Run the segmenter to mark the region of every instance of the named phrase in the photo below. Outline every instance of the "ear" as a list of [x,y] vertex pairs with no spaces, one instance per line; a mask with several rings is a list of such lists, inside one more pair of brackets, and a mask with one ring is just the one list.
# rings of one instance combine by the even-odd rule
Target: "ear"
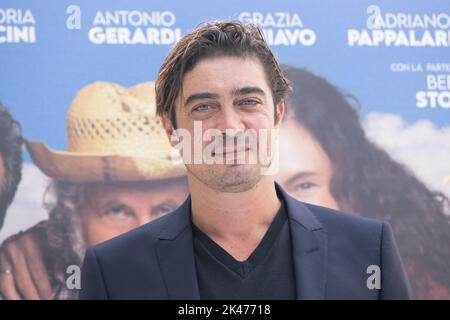
[[176,141],[172,141],[171,138],[172,135],[175,131],[171,120],[168,114],[163,114],[161,117],[162,124],[167,135],[172,146],[173,148],[177,143]]
[[275,117],[275,128],[280,128],[282,122],[285,114],[285,103],[284,101],[280,101],[275,107],[276,108]]

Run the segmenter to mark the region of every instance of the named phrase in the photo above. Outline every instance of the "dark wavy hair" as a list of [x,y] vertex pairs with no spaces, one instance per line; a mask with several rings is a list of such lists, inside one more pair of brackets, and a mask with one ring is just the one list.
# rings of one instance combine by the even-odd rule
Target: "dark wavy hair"
[[22,161],[22,149],[23,139],[20,125],[11,115],[8,109],[0,102],[0,156],[3,160],[4,172],[4,181],[3,185],[0,185],[0,229],[3,225],[3,224],[7,209],[13,200],[19,183],[21,179]]
[[337,88],[326,80],[304,69],[287,66],[283,66],[285,76],[292,82],[293,90],[287,101],[287,112],[293,115],[297,122],[311,133],[320,144],[330,159],[333,166],[334,173],[331,182],[331,191],[341,208],[365,216],[389,221],[393,228],[402,258],[407,263],[411,263],[415,272],[410,276],[416,297],[424,297],[431,288],[421,287],[412,278],[417,276],[425,279],[429,276],[450,290],[450,231],[449,216],[446,212],[450,200],[442,193],[429,190],[408,168],[391,158],[388,153],[367,139],[359,120],[355,106],[359,106],[358,101],[353,96],[341,93]]
[[175,101],[182,92],[182,83],[185,75],[196,66],[198,62],[204,59],[219,56],[246,57],[257,58],[264,68],[266,79],[271,88],[275,106],[285,99],[290,89],[289,83],[287,82],[275,57],[264,38],[262,31],[258,26],[238,21],[217,21],[203,24],[180,39],[169,53],[161,67],[156,80],[156,98],[157,116],[168,115],[174,127],[176,127],[175,114]]

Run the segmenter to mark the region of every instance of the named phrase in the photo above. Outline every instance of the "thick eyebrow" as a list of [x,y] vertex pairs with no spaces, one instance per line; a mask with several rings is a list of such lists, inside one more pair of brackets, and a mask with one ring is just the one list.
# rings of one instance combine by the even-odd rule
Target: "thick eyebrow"
[[313,171],[304,171],[296,174],[287,181],[286,184],[291,184],[297,180],[299,179],[306,178],[318,175],[318,173]]
[[[251,86],[249,87],[245,87],[233,90],[232,93],[233,96],[237,96],[249,94],[254,93],[259,95],[265,97],[265,91],[260,88],[255,86]],[[217,99],[220,97],[218,94],[207,92],[203,92],[199,93],[196,93],[189,96],[185,101],[184,105],[187,105],[197,100],[208,99]]]
[[196,93],[189,96],[185,101],[184,105],[187,105],[193,102],[194,101],[204,99],[218,99],[220,95],[216,94],[207,92],[203,92],[201,93]]
[[255,86],[251,86],[249,87],[245,87],[237,89],[232,91],[232,95],[234,96],[238,96],[243,95],[250,94],[254,93],[259,95],[265,97],[265,91],[260,88]]

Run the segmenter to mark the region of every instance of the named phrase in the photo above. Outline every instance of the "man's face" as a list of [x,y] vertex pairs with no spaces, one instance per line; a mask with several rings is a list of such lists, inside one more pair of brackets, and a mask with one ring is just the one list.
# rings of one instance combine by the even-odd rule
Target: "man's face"
[[105,241],[153,220],[158,218],[167,213],[174,210],[180,205],[187,195],[187,182],[185,178],[161,180],[153,182],[132,182],[115,185],[104,183],[97,183],[87,184],[84,188],[84,194],[85,200],[79,209],[84,233],[88,245],[93,245]]
[[[214,140],[203,139],[203,134],[208,130],[215,129],[226,136],[222,152],[212,152],[216,156],[221,156],[224,160],[223,164],[207,164],[203,161],[199,164],[186,164],[189,175],[215,190],[223,192],[240,192],[250,189],[261,179],[263,169],[258,152],[263,145],[270,155],[270,138],[263,141],[259,137],[260,128],[265,130],[271,136],[271,129],[278,128],[284,113],[284,103],[279,103],[277,107],[278,116],[275,122],[273,97],[262,66],[258,59],[222,56],[200,60],[191,71],[184,76],[182,95],[177,99],[176,112],[177,128],[184,129],[190,133],[191,139],[191,150],[195,152],[194,141],[194,122],[201,123],[201,136],[202,151]],[[233,139],[239,135],[245,134],[250,129],[257,133],[256,144],[240,143]],[[166,129],[171,135],[171,127],[167,125],[168,121],[164,120]],[[250,163],[250,157],[257,157],[258,161]],[[245,158],[245,162],[237,162],[238,158]]]

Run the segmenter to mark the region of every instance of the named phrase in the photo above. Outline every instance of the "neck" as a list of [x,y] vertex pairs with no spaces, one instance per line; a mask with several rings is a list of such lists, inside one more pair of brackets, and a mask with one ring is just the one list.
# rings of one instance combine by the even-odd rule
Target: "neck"
[[189,176],[189,181],[192,203],[192,222],[205,233],[214,239],[221,239],[225,240],[238,239],[245,241],[246,239],[254,237],[259,238],[265,233],[273,220],[281,205],[281,203],[277,196],[273,176],[263,176],[257,184],[248,190],[241,192],[233,193],[221,192],[210,188],[194,177]]

